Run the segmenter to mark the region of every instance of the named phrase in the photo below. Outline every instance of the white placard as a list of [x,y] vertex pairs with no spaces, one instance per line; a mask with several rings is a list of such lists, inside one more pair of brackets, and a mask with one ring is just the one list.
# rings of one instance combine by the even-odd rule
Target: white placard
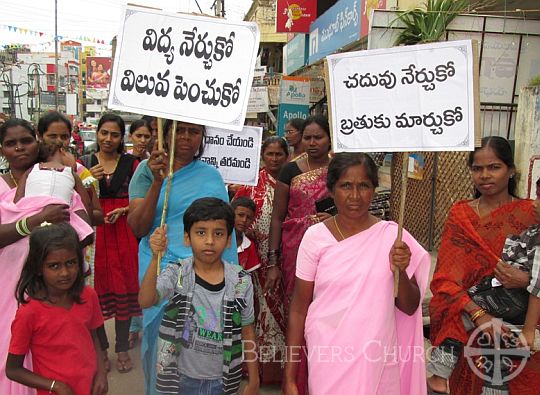
[[225,183],[246,185],[253,186],[257,185],[258,179],[263,129],[262,127],[244,126],[240,133],[236,131],[211,127],[206,128],[206,136],[204,156],[200,159],[217,168],[222,176]]
[[334,151],[339,152],[457,151],[469,151],[474,149],[476,112],[475,99],[474,55],[472,41],[464,40],[421,45],[353,52],[328,56],[328,70]]
[[114,60],[114,70],[108,104],[109,108],[217,127],[239,130],[243,127],[258,49],[260,34],[256,22],[234,22],[216,18],[183,14],[174,14],[151,9],[128,6],[124,8],[123,21]]
[[257,87],[253,86],[251,89],[251,93],[249,99],[247,113],[258,113],[267,112],[269,109],[269,105],[268,90],[266,86],[261,87]]

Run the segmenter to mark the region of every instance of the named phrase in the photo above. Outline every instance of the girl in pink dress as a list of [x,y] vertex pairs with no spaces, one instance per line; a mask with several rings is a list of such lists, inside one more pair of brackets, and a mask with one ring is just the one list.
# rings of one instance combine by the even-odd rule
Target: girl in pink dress
[[[77,232],[68,224],[63,223],[58,225],[46,224],[34,230],[30,238],[30,250],[17,285],[16,296],[20,305],[12,325],[12,334],[6,366],[6,374],[8,378],[29,387],[36,388],[38,395],[51,394],[99,395],[107,393],[107,381],[102,352],[94,329],[104,324],[96,292],[84,285],[82,252]],[[22,365],[28,351],[32,351],[33,369],[29,370]]]

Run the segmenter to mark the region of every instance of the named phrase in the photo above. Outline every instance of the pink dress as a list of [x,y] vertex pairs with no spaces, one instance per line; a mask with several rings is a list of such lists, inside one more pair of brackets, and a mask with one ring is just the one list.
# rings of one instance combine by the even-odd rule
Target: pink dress
[[[7,379],[5,372],[5,365],[10,337],[10,327],[17,309],[17,302],[15,298],[15,290],[23,266],[27,256],[29,247],[28,242],[29,238],[25,237],[12,244],[0,249],[0,362],[0,394],[19,395],[35,394],[35,390],[24,386]],[[25,197],[14,205],[13,200],[16,190],[12,189],[0,193],[0,224],[13,223],[24,217],[30,216],[40,212],[47,204],[66,204],[58,199],[43,196]],[[84,210],[84,206],[78,194],[74,194],[74,198],[70,208],[71,218],[70,222],[77,232],[81,241],[93,232],[92,228],[77,215],[76,211]],[[32,367],[25,363],[25,367]]]
[[[409,317],[394,306],[393,281],[388,254],[397,236],[397,223],[381,221],[362,232],[338,242],[323,223],[312,226],[306,232],[299,249],[296,276],[302,280],[314,282],[313,299],[309,307],[305,324],[305,336],[308,353],[309,391],[310,395],[347,394],[394,395],[417,395],[426,393],[426,384],[421,306]],[[409,276],[415,276],[423,297],[427,285],[430,266],[430,255],[404,230],[403,239],[411,249],[412,256],[407,272]]]

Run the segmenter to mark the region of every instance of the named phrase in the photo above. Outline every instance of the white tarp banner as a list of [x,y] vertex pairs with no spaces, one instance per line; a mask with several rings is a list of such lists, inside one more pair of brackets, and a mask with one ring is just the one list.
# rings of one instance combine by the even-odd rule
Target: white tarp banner
[[226,128],[238,131],[243,127],[258,49],[260,34],[256,22],[236,22],[210,17],[170,13],[127,5],[124,9],[123,22],[118,41],[114,62],[114,71],[110,89],[108,108],[211,126]]
[[224,179],[225,183],[246,185],[253,186],[257,185],[258,179],[263,130],[263,127],[244,126],[240,133],[236,131],[211,127],[206,128],[205,152],[201,160],[216,167]]
[[473,44],[470,40],[448,42],[344,53],[327,57],[334,151],[339,152],[458,151],[469,151],[474,149],[475,137],[475,124],[478,120],[476,100],[478,96],[475,86],[477,79],[475,75]]
[[258,87],[254,86],[251,89],[251,93],[249,99],[247,113],[266,113],[269,109],[269,103],[268,90],[266,86],[262,86]]

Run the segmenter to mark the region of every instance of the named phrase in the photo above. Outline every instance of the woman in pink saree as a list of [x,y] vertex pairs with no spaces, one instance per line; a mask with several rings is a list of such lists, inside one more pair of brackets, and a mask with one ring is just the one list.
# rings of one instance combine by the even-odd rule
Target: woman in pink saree
[[[400,395],[426,394],[426,389],[421,310],[419,306],[427,286],[430,264],[430,256],[407,231],[403,231],[403,241],[396,241],[398,225],[394,222],[382,221],[368,212],[378,181],[376,165],[368,155],[360,153],[339,153],[329,165],[327,186],[332,193],[338,214],[308,229],[300,246],[297,263],[295,288],[290,308],[287,339],[288,356],[285,368],[283,392],[287,395],[299,394],[296,378],[300,351],[305,337],[308,358],[309,378],[309,393],[313,395],[341,394]],[[398,295],[394,299],[392,267],[397,267],[400,272]]]
[[[329,218],[330,214],[323,212],[317,212],[318,202],[330,200],[328,191],[325,186],[330,146],[330,136],[328,120],[320,115],[307,118],[303,125],[302,133],[303,145],[306,151],[306,155],[285,165],[281,172],[275,189],[273,209],[271,219],[267,272],[267,281],[265,285],[265,292],[277,292],[279,281],[282,275],[285,294],[283,304],[286,315],[287,314],[294,284],[298,248],[305,232],[312,225]],[[301,394],[305,394],[307,386],[307,361],[303,358],[298,374],[298,384]]]

